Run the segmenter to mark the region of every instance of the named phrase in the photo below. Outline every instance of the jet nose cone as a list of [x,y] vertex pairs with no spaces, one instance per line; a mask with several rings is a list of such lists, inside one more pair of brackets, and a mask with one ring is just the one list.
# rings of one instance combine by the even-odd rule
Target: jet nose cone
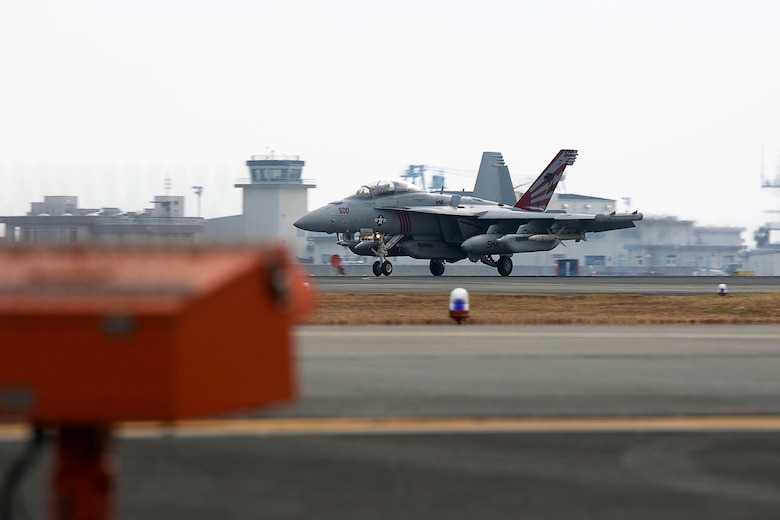
[[306,213],[294,221],[293,225],[297,228],[310,231],[315,231],[312,228],[315,221],[311,213]]
[[319,208],[318,210],[314,210],[307,213],[298,218],[293,224],[297,228],[309,231],[326,232],[329,220],[325,214]]

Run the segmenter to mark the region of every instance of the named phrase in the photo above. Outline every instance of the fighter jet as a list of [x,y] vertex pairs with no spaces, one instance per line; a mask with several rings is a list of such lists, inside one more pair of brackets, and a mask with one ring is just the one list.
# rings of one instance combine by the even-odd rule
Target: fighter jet
[[508,170],[500,153],[484,152],[473,196],[426,192],[412,184],[396,180],[382,180],[363,185],[350,195],[304,214],[294,222],[294,226],[304,230],[336,234],[337,243],[347,247],[356,254],[376,257],[373,267],[373,274],[389,276],[394,268],[387,257],[402,256],[430,260],[430,273],[439,277],[445,272],[445,262],[453,263],[465,259],[495,267],[501,276],[509,276],[513,268],[512,254],[550,250],[566,240],[585,241],[587,233],[636,227],[634,222],[642,220],[642,214],[637,212],[588,215],[545,210],[567,166],[572,165],[578,155],[578,150],[562,149],[516,203]]

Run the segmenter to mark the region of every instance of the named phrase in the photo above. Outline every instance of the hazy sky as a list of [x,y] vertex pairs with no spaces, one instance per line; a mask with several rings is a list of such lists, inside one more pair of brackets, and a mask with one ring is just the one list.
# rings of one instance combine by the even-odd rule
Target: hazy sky
[[[780,217],[764,211],[780,208],[780,196],[759,188],[763,153],[766,177],[776,177],[780,147],[780,4],[777,0],[703,1],[407,1],[377,2],[341,0],[318,1],[4,0],[0,12],[0,215],[22,214],[45,195],[78,195],[81,207],[117,206],[129,211],[144,208],[155,194],[163,194],[163,178],[171,175],[174,194],[188,195],[188,215],[197,211],[191,185],[203,185],[203,216],[212,217],[240,213],[240,191],[232,186],[238,177],[248,177],[244,163],[254,153],[296,154],[307,162],[303,173],[319,187],[309,195],[310,208],[338,198],[371,179],[397,177],[409,163],[476,171],[483,150],[502,152],[516,183],[536,175],[560,148],[577,148],[581,152],[562,189],[567,192],[612,198],[631,197],[631,206],[649,215],[675,215],[705,224],[754,227]],[[449,176],[450,188],[472,188],[473,176]]]

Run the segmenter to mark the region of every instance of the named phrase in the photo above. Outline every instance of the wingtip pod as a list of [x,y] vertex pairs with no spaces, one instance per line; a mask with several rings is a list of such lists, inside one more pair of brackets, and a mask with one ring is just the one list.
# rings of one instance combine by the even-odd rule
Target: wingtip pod
[[639,221],[643,219],[643,214],[637,211],[632,212],[634,213],[615,213],[615,212],[608,214],[597,214],[595,217],[596,222],[608,222],[631,221]]

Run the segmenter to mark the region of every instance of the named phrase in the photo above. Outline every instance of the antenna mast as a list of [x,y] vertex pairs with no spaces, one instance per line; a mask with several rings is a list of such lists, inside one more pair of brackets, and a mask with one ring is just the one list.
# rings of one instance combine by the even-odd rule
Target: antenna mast
[[197,197],[197,217],[201,218],[201,199],[203,190],[203,186],[193,186],[192,188]]

